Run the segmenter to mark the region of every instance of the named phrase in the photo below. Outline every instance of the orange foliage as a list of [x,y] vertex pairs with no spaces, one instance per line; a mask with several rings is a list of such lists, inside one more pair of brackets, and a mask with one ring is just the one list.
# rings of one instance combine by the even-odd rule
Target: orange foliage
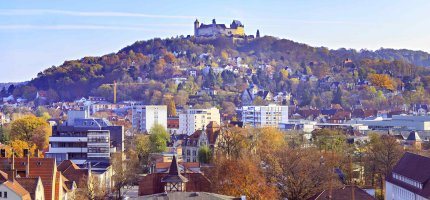
[[396,83],[396,82],[391,79],[389,75],[385,74],[371,74],[367,77],[369,77],[369,80],[372,84],[373,85],[389,90],[393,91],[394,90],[395,90],[397,84]]

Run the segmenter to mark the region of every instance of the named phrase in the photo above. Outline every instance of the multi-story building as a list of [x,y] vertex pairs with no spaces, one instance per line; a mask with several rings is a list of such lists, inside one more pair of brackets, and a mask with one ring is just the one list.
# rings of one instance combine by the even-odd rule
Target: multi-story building
[[279,123],[288,123],[288,106],[279,106],[274,104],[270,104],[267,106],[243,106],[241,112],[242,110],[242,121],[244,126],[249,126],[257,128],[264,127],[274,127],[278,128]]
[[415,154],[406,152],[403,156],[394,167],[385,180],[385,200],[430,200],[430,158]]
[[213,107],[209,109],[189,109],[180,114],[179,115],[179,127],[178,134],[185,134],[190,135],[194,133],[195,131],[199,130],[203,130],[205,126],[206,126],[210,123],[208,122],[214,121],[218,124],[222,124],[220,122],[220,114],[219,109]]
[[158,124],[162,126],[166,129],[167,129],[167,106],[165,105],[134,105],[132,108],[132,125],[133,129],[138,131],[141,132],[149,132],[152,127],[156,124]]
[[124,151],[124,131],[122,126],[113,126],[105,119],[89,117],[88,111],[72,111],[68,113],[69,119],[63,124],[52,127],[52,135],[49,139],[49,151],[44,155],[47,157],[56,158],[57,163],[61,163],[64,160],[71,160],[76,164],[81,165],[87,162],[105,162],[109,163],[110,157],[110,153]]

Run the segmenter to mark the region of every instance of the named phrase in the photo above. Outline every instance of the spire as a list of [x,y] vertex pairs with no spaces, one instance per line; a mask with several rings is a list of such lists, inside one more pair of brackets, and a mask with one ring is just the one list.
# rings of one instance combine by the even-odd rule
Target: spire
[[178,163],[176,159],[176,156],[173,156],[172,162],[170,166],[168,175],[162,178],[161,182],[169,182],[173,183],[184,182],[188,182],[188,179],[181,175],[179,170]]

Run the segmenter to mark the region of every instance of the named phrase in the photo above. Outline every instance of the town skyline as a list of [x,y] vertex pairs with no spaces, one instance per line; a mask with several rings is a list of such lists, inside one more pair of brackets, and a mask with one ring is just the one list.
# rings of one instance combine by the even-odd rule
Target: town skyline
[[0,6],[0,42],[4,45],[0,47],[2,63],[0,69],[9,71],[0,75],[0,82],[28,81],[35,77],[37,73],[49,67],[61,65],[64,61],[78,59],[87,56],[100,56],[118,51],[122,48],[139,40],[145,40],[158,37],[165,38],[193,34],[193,21],[197,18],[203,23],[209,24],[213,18],[217,19],[217,23],[228,24],[234,19],[241,20],[245,25],[246,34],[255,34],[256,29],[260,29],[262,35],[267,35],[288,39],[313,46],[323,46],[333,49],[341,48],[368,49],[375,50],[382,47],[387,48],[430,51],[426,45],[430,39],[426,34],[425,24],[428,24],[428,14],[425,9],[429,3],[424,1],[415,1],[415,4],[411,3],[384,1],[375,2],[365,1],[359,3],[350,1],[345,3],[339,1],[302,3],[289,1],[285,2],[257,3],[243,6],[241,2],[209,4],[193,2],[178,3],[174,2],[151,3],[127,1],[121,5],[112,6],[109,2],[96,6],[99,2],[89,2],[82,8],[81,4],[59,3],[44,1],[36,5],[12,2],[5,3]]

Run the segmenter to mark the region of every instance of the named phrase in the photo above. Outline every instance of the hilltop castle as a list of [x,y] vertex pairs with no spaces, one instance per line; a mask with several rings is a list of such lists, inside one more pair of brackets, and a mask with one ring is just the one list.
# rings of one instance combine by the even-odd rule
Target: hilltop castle
[[212,20],[212,24],[200,24],[200,23],[197,19],[194,23],[194,35],[197,36],[205,36],[207,37],[225,35],[223,36],[244,37],[245,35],[244,25],[241,22],[237,20],[233,20],[233,22],[231,23],[229,28],[227,28],[225,24],[216,24],[216,23],[215,19]]

